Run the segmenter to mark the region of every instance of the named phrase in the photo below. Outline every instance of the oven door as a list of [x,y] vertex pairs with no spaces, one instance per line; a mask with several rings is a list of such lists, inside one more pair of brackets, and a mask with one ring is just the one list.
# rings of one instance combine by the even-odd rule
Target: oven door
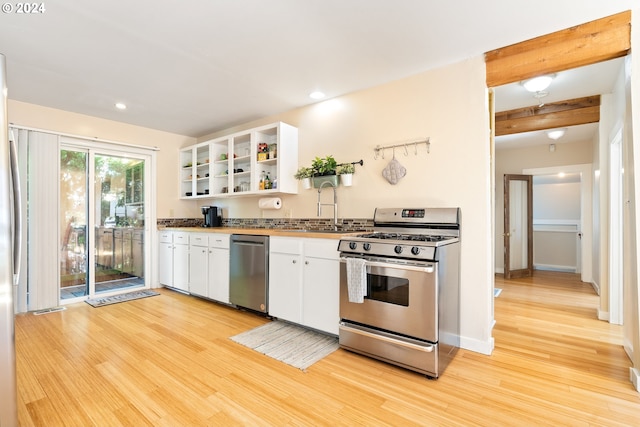
[[358,257],[366,260],[367,293],[362,304],[349,301],[346,264],[347,257],[343,254],[341,258],[340,275],[340,316],[342,320],[348,321],[435,343],[438,339],[438,297],[437,276],[438,262],[413,263],[370,257]]

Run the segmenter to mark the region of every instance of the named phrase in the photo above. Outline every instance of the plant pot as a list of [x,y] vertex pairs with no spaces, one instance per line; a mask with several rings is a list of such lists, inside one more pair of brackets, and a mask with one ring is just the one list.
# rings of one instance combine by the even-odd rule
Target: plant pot
[[307,177],[308,178],[304,178],[300,181],[302,182],[303,189],[310,189],[311,187],[311,178]]
[[340,175],[340,181],[341,185],[346,186],[352,186],[352,184],[353,174],[344,174]]
[[[326,187],[331,187],[329,186],[337,187],[338,183],[338,176],[336,175],[327,175],[325,176],[321,176],[313,177],[313,184],[314,188],[320,188],[323,184],[325,188]],[[329,184],[324,184],[325,183],[326,182],[330,183]]]

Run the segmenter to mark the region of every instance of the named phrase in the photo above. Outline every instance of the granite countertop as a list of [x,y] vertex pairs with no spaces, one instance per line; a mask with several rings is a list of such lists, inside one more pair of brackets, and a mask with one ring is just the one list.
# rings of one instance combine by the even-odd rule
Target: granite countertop
[[257,228],[220,227],[205,228],[203,227],[163,227],[158,230],[179,231],[212,233],[235,234],[260,235],[287,237],[301,237],[320,238],[339,239],[347,235],[361,234],[364,231],[348,231],[316,230],[277,229]]

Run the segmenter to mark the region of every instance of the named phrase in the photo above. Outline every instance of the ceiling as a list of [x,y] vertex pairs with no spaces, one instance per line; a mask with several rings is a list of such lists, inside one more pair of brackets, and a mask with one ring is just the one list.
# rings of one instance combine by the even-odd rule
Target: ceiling
[[[7,58],[9,99],[16,100],[195,137],[315,102],[307,95],[316,89],[325,92],[329,98],[385,83],[469,58],[485,52],[635,7],[635,0],[539,0],[535,2],[455,0],[446,2],[431,0],[199,0],[175,2],[108,0],[44,2],[46,10],[39,14],[3,13],[0,29],[0,50]],[[506,90],[496,98],[502,103],[516,102]],[[125,102],[129,108],[120,112],[113,107],[116,102]]]
[[[546,91],[548,95],[540,99],[541,102],[550,103],[595,95],[610,94],[624,65],[624,57],[562,72],[556,74],[550,86]],[[598,123],[592,123],[583,125],[569,127],[563,137],[557,141],[553,141],[548,138],[544,130],[531,132],[518,133],[496,137],[496,149],[501,149],[555,143],[571,143],[591,141],[598,131]],[[495,88],[495,111],[499,112],[531,106],[538,105],[539,101],[530,92],[526,91],[520,82],[517,82]]]

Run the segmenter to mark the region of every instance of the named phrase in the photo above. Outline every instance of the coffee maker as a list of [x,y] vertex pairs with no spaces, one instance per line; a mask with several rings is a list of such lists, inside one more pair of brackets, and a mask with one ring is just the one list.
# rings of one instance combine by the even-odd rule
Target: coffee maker
[[201,211],[204,216],[204,223],[203,227],[221,227],[221,215],[218,214],[218,208],[214,206],[202,206]]

